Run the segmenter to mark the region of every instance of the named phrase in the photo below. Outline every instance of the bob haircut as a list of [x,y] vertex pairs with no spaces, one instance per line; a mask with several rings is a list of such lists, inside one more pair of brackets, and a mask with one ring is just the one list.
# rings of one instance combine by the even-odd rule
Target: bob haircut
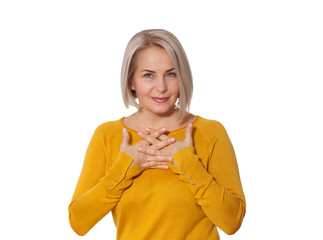
[[139,51],[152,46],[157,46],[163,48],[169,55],[175,68],[176,73],[179,84],[180,93],[179,94],[179,103],[178,105],[180,113],[183,114],[189,110],[193,91],[193,83],[191,69],[185,52],[179,40],[171,33],[162,29],[151,29],[139,32],[132,37],[127,46],[124,54],[121,72],[121,85],[123,100],[126,107],[133,106],[139,108],[139,105],[136,101],[137,97],[135,91],[131,89],[131,83],[136,67],[136,56],[139,52]]

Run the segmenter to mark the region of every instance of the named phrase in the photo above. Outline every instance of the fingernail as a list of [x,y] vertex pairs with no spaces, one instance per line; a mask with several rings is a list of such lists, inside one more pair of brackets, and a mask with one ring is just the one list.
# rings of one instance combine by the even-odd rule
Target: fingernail
[[170,137],[169,142],[174,142],[175,140],[175,138],[171,138]]

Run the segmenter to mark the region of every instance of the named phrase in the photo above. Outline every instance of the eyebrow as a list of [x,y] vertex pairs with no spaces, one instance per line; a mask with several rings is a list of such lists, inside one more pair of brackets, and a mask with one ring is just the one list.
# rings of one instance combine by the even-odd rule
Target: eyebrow
[[[144,69],[146,70],[142,70],[142,72],[146,72],[155,73],[155,71]],[[175,70],[175,68],[171,68],[171,69],[165,71],[168,72]]]
[[172,68],[166,71],[167,72],[174,71],[175,69],[176,68]]

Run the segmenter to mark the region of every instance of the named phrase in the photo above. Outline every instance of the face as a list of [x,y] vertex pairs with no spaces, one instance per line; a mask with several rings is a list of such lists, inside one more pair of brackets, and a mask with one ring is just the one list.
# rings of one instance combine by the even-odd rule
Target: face
[[140,109],[145,112],[149,112],[158,115],[168,115],[172,113],[179,94],[179,85],[174,66],[167,52],[162,48],[156,46],[152,46],[144,49],[139,52],[136,57],[136,67],[132,81],[131,89],[136,91],[136,94],[139,100]]

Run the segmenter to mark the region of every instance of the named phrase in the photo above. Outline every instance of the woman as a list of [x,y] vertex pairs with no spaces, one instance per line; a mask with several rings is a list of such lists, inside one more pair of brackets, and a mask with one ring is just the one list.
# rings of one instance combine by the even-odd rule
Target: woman
[[132,105],[137,107],[138,111],[132,115],[119,120],[104,123],[97,128],[87,150],[82,171],[69,208],[69,220],[74,231],[80,235],[84,235],[111,210],[117,229],[117,239],[200,239],[219,239],[217,227],[229,234],[233,234],[239,229],[245,214],[245,201],[234,151],[225,129],[219,122],[192,115],[188,111],[192,94],[192,78],[189,64],[185,53],[180,43],[174,35],[164,30],[145,30],[135,35],[129,42],[125,52],[121,74],[123,98],[126,106]]

